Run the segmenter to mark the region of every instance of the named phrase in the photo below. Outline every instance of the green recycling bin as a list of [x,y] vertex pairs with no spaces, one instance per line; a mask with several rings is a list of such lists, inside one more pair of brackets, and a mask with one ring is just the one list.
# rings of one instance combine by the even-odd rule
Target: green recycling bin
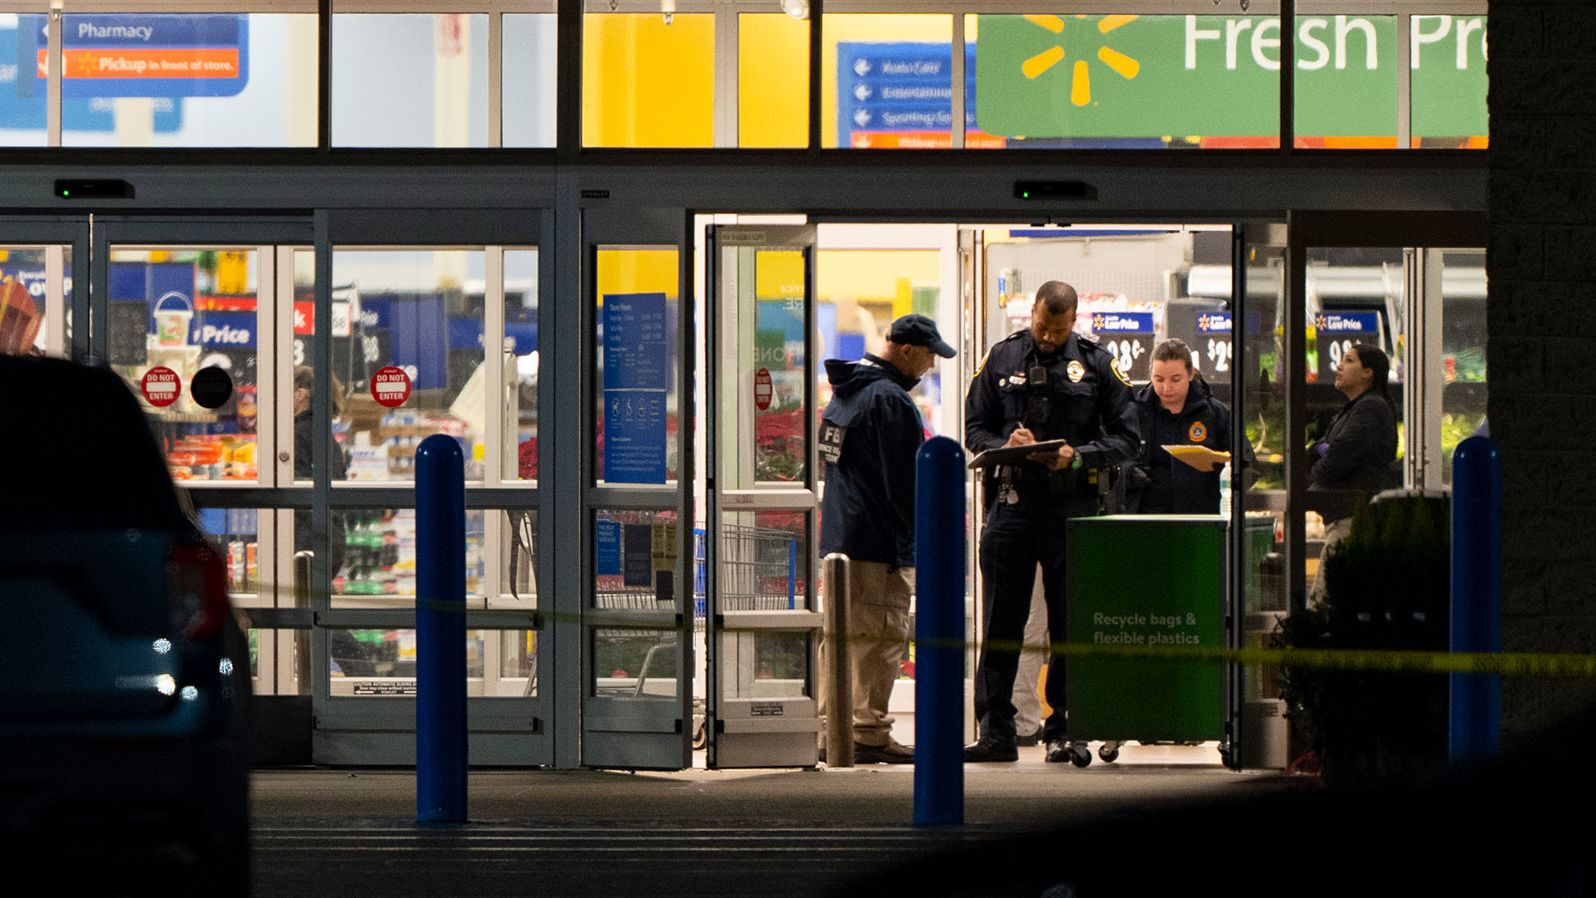
[[[1116,515],[1068,521],[1068,609],[1065,638],[1071,644],[1155,648],[1172,646],[1227,648],[1226,518],[1216,515]],[[1075,740],[1200,742],[1225,740],[1227,671],[1224,664],[1135,657],[1071,656],[1067,660],[1067,694],[1070,737]]]

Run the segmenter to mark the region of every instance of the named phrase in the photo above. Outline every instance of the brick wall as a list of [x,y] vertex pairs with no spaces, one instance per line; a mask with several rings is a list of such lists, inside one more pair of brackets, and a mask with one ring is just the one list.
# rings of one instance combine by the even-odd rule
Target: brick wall
[[[1510,651],[1596,652],[1596,4],[1589,0],[1491,0],[1489,58],[1491,122],[1489,288],[1490,426],[1504,456],[1504,647]],[[1504,683],[1503,737],[1506,745],[1523,744],[1537,728],[1596,704],[1596,682],[1509,680]]]

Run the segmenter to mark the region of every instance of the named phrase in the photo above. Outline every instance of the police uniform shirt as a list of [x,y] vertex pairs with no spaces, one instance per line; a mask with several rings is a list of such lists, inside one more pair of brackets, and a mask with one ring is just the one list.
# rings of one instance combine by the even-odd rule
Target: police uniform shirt
[[[1028,427],[1037,441],[1065,439],[1092,466],[1116,465],[1135,458],[1140,448],[1139,426],[1128,381],[1114,368],[1111,355],[1091,340],[1072,333],[1060,349],[1046,356],[1038,351],[1029,328],[1012,334],[992,348],[974,378],[966,402],[966,446],[974,453],[1002,446],[1017,428]],[[1045,476],[1046,467],[1027,464],[1017,469],[1033,479]],[[1045,383],[1036,383],[1039,368],[1046,371]]]

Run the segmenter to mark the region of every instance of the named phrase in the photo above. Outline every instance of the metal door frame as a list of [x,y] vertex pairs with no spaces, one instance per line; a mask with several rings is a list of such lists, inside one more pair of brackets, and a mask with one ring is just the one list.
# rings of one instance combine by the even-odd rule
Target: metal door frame
[[[0,245],[11,247],[41,246],[46,250],[46,275],[47,283],[45,327],[56,331],[55,337],[47,335],[47,346],[60,342],[54,355],[81,360],[87,357],[89,344],[89,280],[81,275],[88,267],[91,254],[91,215],[73,215],[0,217]],[[70,291],[65,289],[66,258],[53,259],[50,247],[69,247],[73,264],[79,273]],[[48,289],[52,270],[58,266],[62,291],[60,296],[53,296]]]
[[[563,354],[564,368],[580,371],[581,389],[563,389],[566,399],[579,402],[563,418],[582,439],[581,449],[562,442],[564,483],[579,482],[578,528],[563,528],[559,574],[562,582],[580,583],[579,604],[562,606],[562,619],[580,623],[567,631],[578,647],[563,652],[559,670],[573,679],[561,690],[565,701],[577,700],[581,719],[577,764],[587,767],[676,770],[692,765],[694,648],[693,555],[695,439],[694,383],[697,330],[693,308],[693,249],[689,231],[690,213],[681,207],[614,207],[596,202],[575,207],[582,223],[578,258],[565,257],[561,270],[569,274],[572,262],[578,263],[581,288],[578,315],[566,314],[581,330],[563,335],[569,341],[579,335],[580,361]],[[677,252],[677,447],[678,467],[675,485],[600,485],[596,461],[598,390],[598,255],[602,250],[673,250]],[[674,609],[599,609],[597,603],[595,532],[598,511],[673,512],[677,520],[676,566],[673,575]],[[601,626],[675,632],[676,696],[673,700],[598,695],[593,650],[595,632]],[[561,752],[571,752],[570,740],[561,738]]]
[[[553,212],[545,208],[483,210],[319,210],[314,213],[315,321],[311,358],[331,358],[333,251],[337,250],[418,250],[459,247],[482,248],[485,255],[484,354],[486,389],[502,391],[502,369],[489,363],[492,337],[502,335],[503,250],[534,246],[538,251],[539,347],[547,345],[554,292]],[[468,608],[465,628],[493,632],[530,630],[537,632],[536,696],[472,696],[467,703],[472,763],[480,765],[547,765],[553,763],[552,702],[556,650],[546,625],[551,592],[548,490],[533,485],[502,481],[502,471],[489,466],[482,483],[465,488],[466,508],[483,511],[485,544],[500,534],[493,511],[511,509],[535,511],[538,524],[536,560],[537,607],[496,607],[502,597],[489,587],[500,580],[497,569],[486,570],[483,607]],[[319,552],[312,563],[313,761],[326,764],[413,764],[415,700],[409,697],[332,696],[328,658],[328,630],[356,627],[414,628],[414,608],[332,608],[327,560]],[[414,483],[333,486],[328,475],[332,458],[331,411],[325,402],[313,406],[312,545],[325,545],[333,508],[408,507],[415,502]],[[539,434],[545,434],[554,385],[539,377]],[[316,365],[317,389],[323,396],[331,393],[331,373],[328,365]],[[486,441],[498,434],[503,423],[489,425]],[[499,303],[486,301],[497,291]]]
[[[812,766],[818,761],[818,637],[823,616],[815,609],[819,501],[818,454],[815,440],[817,356],[816,322],[817,262],[815,225],[710,225],[705,243],[707,340],[706,389],[707,402],[706,545],[707,763],[713,768]],[[742,270],[724,271],[722,251],[742,248],[803,253],[804,389],[805,477],[801,488],[727,488],[723,483],[722,426],[734,426],[744,438],[743,389],[740,366],[726,363],[740,352]],[[732,610],[723,607],[723,519],[726,515],[760,510],[803,511],[805,518],[806,551],[802,552],[805,600],[803,610],[769,611]],[[729,634],[809,632],[805,696],[764,699],[725,697],[724,638]],[[733,421],[725,420],[723,404],[729,393],[739,408]],[[726,274],[737,284],[731,296],[725,294]],[[757,279],[757,266],[747,273]]]

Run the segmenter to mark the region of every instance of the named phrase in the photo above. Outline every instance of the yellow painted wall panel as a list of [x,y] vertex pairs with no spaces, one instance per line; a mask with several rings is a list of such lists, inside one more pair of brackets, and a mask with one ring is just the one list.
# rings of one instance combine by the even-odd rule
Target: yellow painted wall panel
[[770,14],[742,14],[739,20],[739,84],[738,93],[739,145],[745,148],[799,148],[807,146],[809,22],[780,13]]
[[669,249],[618,250],[600,250],[597,259],[598,304],[602,305],[604,295],[655,292],[663,293],[669,298],[675,298],[678,293],[680,276],[678,262],[678,251]]
[[713,145],[714,89],[714,14],[676,14],[669,26],[659,14],[598,14],[584,16],[583,80],[583,144],[592,147],[708,147]]

